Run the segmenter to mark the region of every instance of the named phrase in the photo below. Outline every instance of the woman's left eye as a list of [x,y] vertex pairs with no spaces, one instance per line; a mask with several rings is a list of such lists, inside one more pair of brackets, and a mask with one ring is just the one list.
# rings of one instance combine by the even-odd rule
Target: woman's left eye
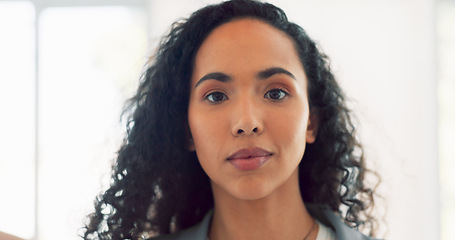
[[263,96],[266,98],[268,98],[272,100],[281,100],[288,95],[288,93],[281,89],[276,88],[269,91]]

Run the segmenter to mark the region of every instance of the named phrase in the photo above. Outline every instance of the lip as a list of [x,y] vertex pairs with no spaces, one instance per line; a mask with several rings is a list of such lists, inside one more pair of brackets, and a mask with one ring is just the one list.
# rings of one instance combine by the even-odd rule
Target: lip
[[254,148],[246,149],[246,148],[238,151],[233,154],[227,159],[236,169],[244,171],[249,171],[257,169],[267,162],[267,161],[273,154],[270,152],[260,148]]

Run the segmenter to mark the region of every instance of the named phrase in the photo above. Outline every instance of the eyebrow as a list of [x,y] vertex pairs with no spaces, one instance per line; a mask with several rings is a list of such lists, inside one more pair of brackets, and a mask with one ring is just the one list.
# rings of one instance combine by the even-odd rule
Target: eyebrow
[[[290,72],[280,67],[272,67],[257,73],[256,78],[260,80],[264,80],[276,74],[285,74],[289,76],[294,79],[296,79],[296,77]],[[227,82],[232,81],[232,77],[224,73],[220,72],[213,72],[205,75],[200,79],[198,81],[195,86],[196,87],[206,80],[216,80],[222,82]]]
[[202,83],[204,81],[211,79],[216,80],[222,82],[228,82],[232,80],[232,79],[229,75],[219,72],[212,72],[214,73],[209,73],[204,76],[196,83],[195,87],[196,87]]
[[262,80],[265,79],[269,78],[274,75],[277,74],[285,74],[289,76],[294,79],[296,79],[296,77],[290,72],[280,67],[274,67],[261,71],[257,74],[257,78]]

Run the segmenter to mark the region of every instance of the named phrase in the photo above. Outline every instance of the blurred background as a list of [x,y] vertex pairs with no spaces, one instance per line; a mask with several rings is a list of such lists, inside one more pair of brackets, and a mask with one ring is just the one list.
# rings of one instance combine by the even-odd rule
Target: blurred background
[[[172,23],[206,4],[220,2],[212,0],[0,0],[0,231],[34,240],[77,239],[86,220],[85,216],[92,211],[94,197],[109,184],[110,167],[123,137],[124,129],[120,116],[124,103],[134,92],[144,64]],[[365,148],[369,167],[381,174],[382,182],[377,191],[383,196],[376,204],[378,216],[385,216],[378,235],[390,239],[432,239],[455,240],[455,97],[455,0],[272,0],[271,2],[285,10],[291,20],[302,26],[330,57],[333,70],[348,97],[360,125],[359,134]]]

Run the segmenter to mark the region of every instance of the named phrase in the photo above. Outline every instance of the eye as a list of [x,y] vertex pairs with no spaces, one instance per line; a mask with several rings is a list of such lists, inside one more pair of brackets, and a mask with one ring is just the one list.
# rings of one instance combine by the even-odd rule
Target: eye
[[269,98],[269,99],[277,101],[277,100],[281,100],[288,95],[288,93],[281,89],[276,88],[267,92],[264,96],[265,98]]
[[209,102],[214,103],[219,103],[228,99],[226,95],[226,94],[223,93],[218,91],[214,91],[216,92],[212,92],[205,97]]

